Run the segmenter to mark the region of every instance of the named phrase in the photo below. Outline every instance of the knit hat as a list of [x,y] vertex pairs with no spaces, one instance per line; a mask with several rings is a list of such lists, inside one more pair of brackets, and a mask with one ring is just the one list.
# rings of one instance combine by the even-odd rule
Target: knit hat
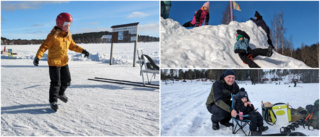
[[223,77],[224,78],[229,75],[235,75],[233,71],[234,70],[229,69],[225,71]]
[[236,34],[236,39],[237,41],[242,37],[244,36],[240,34]]
[[255,13],[255,17],[260,18],[262,17],[257,10]]
[[202,7],[207,7],[209,9],[210,8],[210,4],[209,1],[208,1],[204,3]]
[[239,91],[238,95],[238,99],[240,99],[240,100],[245,97],[246,97],[248,101],[248,95],[244,88],[241,88]]

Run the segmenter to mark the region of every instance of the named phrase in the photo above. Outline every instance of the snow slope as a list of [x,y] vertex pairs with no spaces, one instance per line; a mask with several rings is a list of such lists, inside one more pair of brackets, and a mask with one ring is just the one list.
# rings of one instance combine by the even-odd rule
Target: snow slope
[[[155,136],[159,135],[159,89],[153,89],[92,81],[89,81],[88,78],[100,77],[141,82],[139,63],[136,67],[132,67],[133,48],[133,44],[116,44],[114,57],[118,59],[117,64],[111,66],[103,60],[108,60],[109,54],[110,46],[101,44],[79,44],[93,54],[90,59],[85,59],[81,55],[70,50],[68,54],[71,59],[69,66],[72,80],[71,85],[65,92],[69,99],[68,103],[58,102],[59,107],[58,112],[54,113],[49,106],[49,91],[50,81],[48,68],[46,60],[41,60],[38,67],[33,66],[33,58],[40,45],[24,45],[6,46],[19,54],[19,59],[1,59],[1,135],[6,136],[101,136]],[[138,48],[143,48],[146,54],[150,55],[154,59],[158,57],[157,52],[160,43],[142,43]],[[159,83],[159,75],[153,83]],[[95,57],[95,55],[105,55],[100,58]]]
[[[211,89],[212,82],[203,82],[187,81],[186,83],[176,82],[169,84],[161,83],[161,135],[164,136],[245,136],[241,131],[236,134],[232,134],[232,129],[229,127],[220,126],[220,130],[216,131],[212,130],[211,114],[208,111],[205,104]],[[258,108],[261,114],[261,101],[274,103],[283,102],[288,102],[293,108],[297,108],[300,106],[304,107],[309,104],[313,104],[315,100],[319,98],[319,86],[318,82],[313,84],[298,84],[298,86],[294,88],[287,85],[263,84],[249,85],[251,84],[239,84],[239,88],[244,87],[248,93],[251,102]],[[310,130],[300,127],[294,131],[306,133],[304,134],[312,136],[319,136],[319,130],[310,131]],[[274,133],[279,133],[280,125],[269,126],[264,120],[264,125],[266,125],[270,128],[263,134]],[[249,126],[245,126],[244,130],[249,132]]]
[[[250,37],[250,46],[252,49],[257,48],[267,48],[268,46],[266,33],[264,31],[261,27],[258,28],[251,20],[246,22],[241,23],[234,21],[227,25],[219,25],[215,26],[207,25],[190,29],[186,29],[177,22],[171,19],[165,19],[161,18],[161,67],[164,68],[232,68],[248,68],[248,65],[244,64],[237,54],[234,53],[234,44],[236,41],[235,35],[237,29],[247,32]],[[275,53],[270,57],[257,56],[254,60],[260,67],[265,68],[309,68],[304,63],[295,59],[273,52]]]

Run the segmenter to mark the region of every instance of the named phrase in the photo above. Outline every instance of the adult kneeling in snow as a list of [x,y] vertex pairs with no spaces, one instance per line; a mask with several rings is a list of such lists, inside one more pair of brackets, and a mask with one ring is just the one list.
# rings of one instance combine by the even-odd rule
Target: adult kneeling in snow
[[234,45],[234,52],[239,54],[239,56],[244,63],[248,64],[250,68],[260,68],[252,59],[259,55],[266,56],[270,57],[271,56],[273,52],[272,53],[272,48],[270,45],[268,49],[265,49],[257,48],[253,50],[249,47],[249,44],[250,38],[246,32],[239,30],[237,30],[237,32],[236,37],[237,41]]
[[212,129],[214,130],[218,130],[219,128],[219,123],[227,127],[233,126],[233,124],[229,122],[231,118],[232,117],[236,117],[237,113],[235,110],[232,110],[231,105],[232,104],[231,99],[231,93],[235,94],[239,92],[239,87],[235,81],[235,75],[233,71],[231,70],[226,70],[220,77],[220,79],[213,83],[210,93],[207,99],[206,105],[208,110],[212,115],[211,117],[212,125]]

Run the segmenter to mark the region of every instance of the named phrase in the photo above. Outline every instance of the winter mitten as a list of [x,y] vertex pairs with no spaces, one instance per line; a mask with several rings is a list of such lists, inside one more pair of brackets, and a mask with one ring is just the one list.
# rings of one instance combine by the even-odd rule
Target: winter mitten
[[37,57],[35,57],[33,63],[35,66],[38,66],[39,62],[39,58]]
[[250,18],[250,20],[253,20],[253,18]]
[[200,26],[199,22],[196,22],[196,27],[199,27]]
[[83,55],[84,53],[84,57],[88,57],[87,58],[89,57],[89,52],[84,49],[82,52]]

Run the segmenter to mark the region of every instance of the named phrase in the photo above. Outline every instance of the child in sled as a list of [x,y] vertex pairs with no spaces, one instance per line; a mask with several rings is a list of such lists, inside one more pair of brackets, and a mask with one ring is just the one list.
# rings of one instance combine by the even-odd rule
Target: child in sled
[[249,116],[245,118],[248,119],[251,121],[250,126],[251,135],[261,135],[264,130],[265,132],[268,128],[267,126],[263,126],[263,118],[259,112],[255,110],[254,106],[253,105],[248,98],[248,94],[247,93],[244,89],[245,88],[241,88],[238,94],[239,94],[238,101],[237,99],[234,108],[237,112],[239,115],[239,112],[243,112],[243,115],[247,115]]
[[196,24],[196,27],[198,27],[202,25],[204,20],[205,20],[205,25],[208,25],[209,17],[209,11],[210,5],[208,0],[207,2],[205,2],[201,8],[195,13],[193,18],[192,21],[187,22],[182,25],[185,27],[194,27]]
[[247,33],[241,30],[237,30],[236,38],[237,42],[234,45],[234,52],[239,54],[239,56],[244,63],[248,64],[250,68],[260,68],[252,59],[259,55],[270,57],[273,53],[272,48],[270,45],[268,49],[264,49],[258,48],[252,50],[249,46],[250,37],[249,37]]
[[84,54],[84,57],[89,57],[89,52],[74,43],[72,36],[69,29],[73,20],[72,16],[68,13],[62,13],[57,16],[56,21],[56,25],[51,31],[48,35],[45,41],[43,42],[38,50],[33,62],[34,66],[38,66],[39,61],[48,49],[48,58],[49,74],[51,82],[50,81],[49,96],[49,100],[51,107],[54,111],[57,111],[58,107],[57,103],[58,99],[66,103],[68,100],[67,95],[66,97],[65,92],[71,81],[71,77],[68,65],[68,57],[67,53],[69,49],[70,50],[80,53]]

